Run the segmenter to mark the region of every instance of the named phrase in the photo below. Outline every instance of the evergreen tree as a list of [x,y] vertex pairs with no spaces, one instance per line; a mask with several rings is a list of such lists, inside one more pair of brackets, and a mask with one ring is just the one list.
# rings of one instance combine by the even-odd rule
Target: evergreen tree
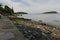
[[2,13],[3,9],[2,4],[0,4],[0,13]]
[[12,15],[14,12],[15,11],[6,5],[5,6],[5,13],[10,14],[8,15]]
[[4,15],[12,15],[14,12],[13,7],[12,10],[9,6],[5,5],[3,9],[3,5],[1,3],[0,5],[0,13],[2,13]]

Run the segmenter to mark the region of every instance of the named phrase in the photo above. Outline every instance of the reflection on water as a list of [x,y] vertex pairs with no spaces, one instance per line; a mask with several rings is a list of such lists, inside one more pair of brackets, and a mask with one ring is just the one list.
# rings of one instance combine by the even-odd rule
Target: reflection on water
[[34,20],[37,21],[42,20],[42,21],[51,25],[53,25],[60,26],[60,14],[24,14],[21,16],[17,16],[20,17],[21,17]]

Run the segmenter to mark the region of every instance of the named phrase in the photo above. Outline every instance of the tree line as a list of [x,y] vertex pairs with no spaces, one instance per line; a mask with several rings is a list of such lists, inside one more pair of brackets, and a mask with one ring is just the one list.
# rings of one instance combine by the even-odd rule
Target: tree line
[[0,4],[0,14],[5,15],[12,15],[14,12],[13,8],[8,7],[10,6]]
[[0,14],[5,15],[11,15],[15,13],[16,14],[27,14],[29,13],[23,12],[14,12],[13,8],[8,7],[10,6],[0,4]]

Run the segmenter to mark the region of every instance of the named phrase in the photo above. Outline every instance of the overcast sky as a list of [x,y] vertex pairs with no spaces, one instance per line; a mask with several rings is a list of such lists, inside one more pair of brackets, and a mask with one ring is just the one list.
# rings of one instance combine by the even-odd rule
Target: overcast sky
[[2,5],[7,5],[12,8],[13,7],[15,12],[20,11],[31,13],[39,13],[47,11],[58,11],[59,13],[60,9],[60,0],[0,0],[0,3],[4,4]]

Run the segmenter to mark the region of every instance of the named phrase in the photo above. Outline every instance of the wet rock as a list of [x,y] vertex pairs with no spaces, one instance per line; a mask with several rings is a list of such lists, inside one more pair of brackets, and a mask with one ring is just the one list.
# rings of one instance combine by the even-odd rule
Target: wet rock
[[39,29],[37,28],[33,28],[25,26],[17,26],[17,27],[19,30],[20,31],[23,33],[24,37],[28,39],[29,40],[56,40],[50,35],[51,33],[52,32],[47,33],[43,32]]

